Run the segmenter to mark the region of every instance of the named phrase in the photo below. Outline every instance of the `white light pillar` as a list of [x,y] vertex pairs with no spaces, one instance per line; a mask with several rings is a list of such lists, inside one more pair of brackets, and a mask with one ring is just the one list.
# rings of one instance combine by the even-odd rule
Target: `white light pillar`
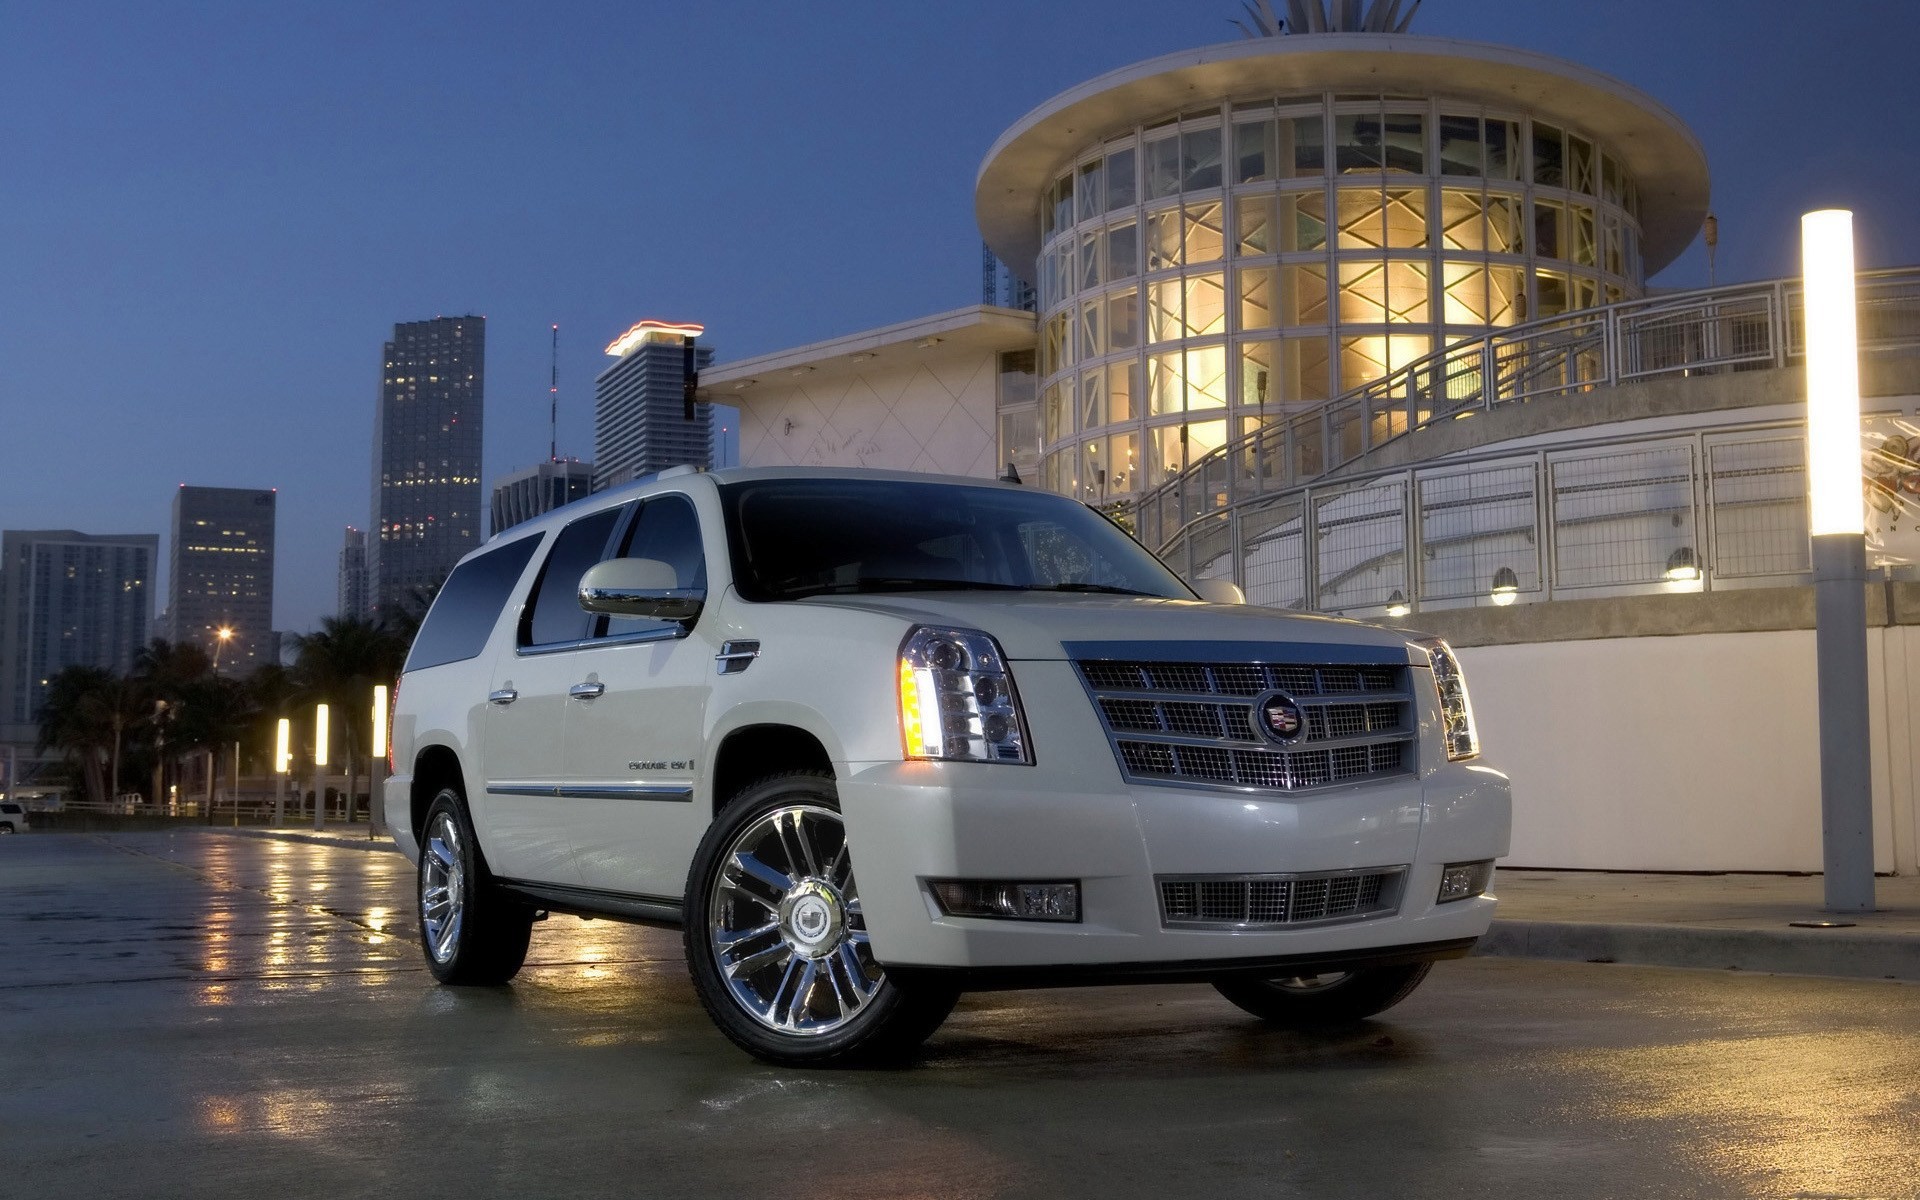
[[1860,450],[1860,414],[1852,213],[1844,209],[1805,213],[1802,224],[1808,418],[1808,467],[1815,596],[1825,908],[1838,913],[1869,912],[1875,907],[1865,594],[1864,502]]
[[370,838],[384,834],[386,829],[384,814],[384,787],[389,749],[388,743],[389,691],[388,685],[381,684],[374,687],[371,713],[373,724],[369,772],[370,784],[369,812]]
[[324,795],[325,769],[328,765],[329,719],[329,705],[320,702],[315,708],[315,733],[313,761],[314,768],[313,787],[313,828],[317,831],[323,830],[326,810]]
[[276,741],[274,763],[274,771],[276,776],[274,813],[273,824],[277,827],[285,821],[285,793],[291,762],[291,720],[281,716],[276,723]]

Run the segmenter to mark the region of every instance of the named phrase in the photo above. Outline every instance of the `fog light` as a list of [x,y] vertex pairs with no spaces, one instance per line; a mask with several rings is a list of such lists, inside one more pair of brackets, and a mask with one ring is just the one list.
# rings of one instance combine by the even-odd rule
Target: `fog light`
[[1079,884],[1075,882],[1037,882],[970,880],[938,880],[929,882],[943,912],[950,915],[1025,920],[1078,922],[1079,918]]
[[1492,859],[1475,862],[1448,864],[1443,871],[1436,902],[1443,903],[1470,898],[1484,894],[1490,886],[1494,867]]

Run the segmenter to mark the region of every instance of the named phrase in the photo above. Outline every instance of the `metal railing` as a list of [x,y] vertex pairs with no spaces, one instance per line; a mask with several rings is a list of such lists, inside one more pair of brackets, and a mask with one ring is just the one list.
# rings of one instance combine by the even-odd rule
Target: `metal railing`
[[[1657,296],[1540,320],[1459,342],[1326,403],[1271,423],[1198,459],[1178,476],[1141,496],[1134,513],[1141,542],[1165,550],[1209,515],[1322,480],[1382,446],[1431,425],[1539,398],[1568,395],[1661,376],[1707,374],[1787,366],[1804,354],[1799,281],[1789,279]],[[1859,282],[1859,332],[1863,352],[1911,351],[1920,346],[1920,267],[1862,273]]]
[[1329,479],[1214,511],[1183,526],[1162,554],[1185,578],[1233,578],[1256,604],[1320,612],[1401,615],[1404,611],[1620,595],[1786,585],[1807,580],[1811,569],[1803,422],[1775,421],[1631,435],[1453,458]]

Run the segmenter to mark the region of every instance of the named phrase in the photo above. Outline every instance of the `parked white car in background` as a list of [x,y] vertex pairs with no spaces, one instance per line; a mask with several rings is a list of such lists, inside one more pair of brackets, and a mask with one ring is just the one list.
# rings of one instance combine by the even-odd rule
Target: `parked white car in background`
[[418,864],[424,953],[443,983],[502,984],[522,966],[535,916],[546,910],[681,925],[692,979],[715,1024],[744,1049],[770,1062],[821,1063],[901,1052],[928,1037],[966,989],[1204,979],[1244,1010],[1284,1026],[1359,1020],[1400,1001],[1439,959],[1464,955],[1492,920],[1491,865],[1508,847],[1508,781],[1480,762],[1465,682],[1445,643],[1367,625],[1203,600],[1103,515],[1064,497],[983,481],[855,470],[681,470],[572,505],[494,539],[454,570],[422,626],[397,689],[384,808],[398,844]]
[[24,807],[16,802],[0,801],[0,836],[27,832],[30,827]]

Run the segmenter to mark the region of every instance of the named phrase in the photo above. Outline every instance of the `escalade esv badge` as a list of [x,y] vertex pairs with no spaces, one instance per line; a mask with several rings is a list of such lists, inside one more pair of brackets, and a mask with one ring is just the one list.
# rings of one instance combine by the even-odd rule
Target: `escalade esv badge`
[[1305,727],[1304,713],[1298,703],[1286,693],[1269,693],[1255,707],[1255,723],[1259,730],[1274,740],[1283,743],[1292,743],[1300,737]]

